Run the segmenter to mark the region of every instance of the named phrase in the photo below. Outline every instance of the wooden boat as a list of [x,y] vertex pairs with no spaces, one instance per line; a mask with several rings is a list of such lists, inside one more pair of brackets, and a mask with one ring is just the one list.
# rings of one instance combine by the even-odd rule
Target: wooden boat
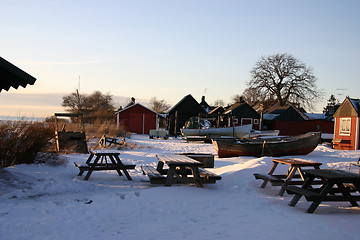
[[182,134],[184,137],[193,136],[205,136],[209,138],[213,137],[228,136],[232,136],[238,138],[246,137],[249,133],[252,128],[252,124],[248,124],[246,125],[237,126],[233,127],[217,128],[194,129],[189,129],[185,128],[181,129]]
[[280,130],[264,130],[260,131],[258,130],[254,130],[252,129],[249,133],[249,135],[245,137],[252,138],[256,137],[273,136],[278,136],[280,132]]
[[276,156],[299,155],[304,155],[308,154],[314,150],[320,141],[321,137],[320,131],[315,133],[309,133],[301,135],[296,136],[280,137],[273,137],[253,139],[245,139],[225,138],[213,139],[212,142],[220,158],[226,157],[247,156],[254,156],[258,157],[265,156]]

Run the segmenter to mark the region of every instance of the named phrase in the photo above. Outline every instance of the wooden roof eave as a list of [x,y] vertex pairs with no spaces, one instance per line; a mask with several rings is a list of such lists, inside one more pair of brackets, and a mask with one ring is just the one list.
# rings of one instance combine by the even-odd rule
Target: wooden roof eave
[[25,88],[29,83],[29,85],[33,85],[37,79],[22,70],[4,59],[0,56],[0,75],[2,82],[1,80],[0,87],[0,93],[2,89],[3,89],[7,91],[12,87],[16,89],[20,86],[24,87]]

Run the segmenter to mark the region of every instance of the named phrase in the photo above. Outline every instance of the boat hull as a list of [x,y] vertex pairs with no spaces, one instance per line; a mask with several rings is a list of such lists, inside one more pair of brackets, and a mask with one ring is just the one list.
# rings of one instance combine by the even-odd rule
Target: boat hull
[[298,155],[304,155],[308,154],[314,150],[320,141],[321,137],[321,133],[311,133],[307,134],[291,137],[275,139],[265,139],[261,140],[259,139],[253,140],[241,141],[234,139],[215,139],[212,141],[215,148],[220,158],[228,157],[245,156],[253,156],[257,157],[266,156],[272,156],[279,157],[277,156]]
[[244,125],[232,127],[220,128],[197,129],[181,129],[182,135],[186,137],[189,136],[205,136],[209,138],[213,137],[226,136],[231,136],[239,138],[246,137],[249,133],[252,128],[252,124],[247,124],[249,125]]

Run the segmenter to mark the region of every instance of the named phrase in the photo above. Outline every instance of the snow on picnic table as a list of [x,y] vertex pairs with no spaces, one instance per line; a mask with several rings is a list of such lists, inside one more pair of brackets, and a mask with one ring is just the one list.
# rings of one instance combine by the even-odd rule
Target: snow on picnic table
[[[93,172],[88,182],[84,181],[82,176],[77,176],[78,170],[72,162],[86,161],[88,154],[75,154],[65,155],[69,163],[64,166],[51,166],[43,164],[19,165],[0,170],[0,239],[150,239],[278,239],[336,239],[349,240],[360,239],[359,225],[360,221],[360,207],[352,207],[346,202],[326,202],[321,204],[313,215],[304,213],[310,204],[302,198],[295,208],[287,206],[292,197],[286,194],[281,197],[277,195],[279,188],[268,185],[265,189],[258,188],[263,182],[254,178],[253,173],[267,173],[272,163],[270,157],[255,158],[255,157],[215,158],[215,168],[209,170],[222,176],[222,180],[207,185],[203,188],[197,188],[192,185],[177,185],[169,187],[159,185],[151,186],[147,177],[142,175],[140,166],[146,164],[157,165],[156,154],[189,153],[216,153],[211,144],[189,143],[181,139],[150,139],[144,135],[134,135],[126,142],[136,144],[137,148],[121,150],[120,158],[125,163],[137,165],[135,170],[129,171],[134,181],[128,181],[124,176],[119,177],[115,171],[107,171]],[[339,151],[320,145],[311,154],[294,158],[323,162],[322,168],[332,168],[348,170],[349,162],[356,162],[360,155],[360,151]],[[276,171],[286,171],[288,166],[280,165]]]

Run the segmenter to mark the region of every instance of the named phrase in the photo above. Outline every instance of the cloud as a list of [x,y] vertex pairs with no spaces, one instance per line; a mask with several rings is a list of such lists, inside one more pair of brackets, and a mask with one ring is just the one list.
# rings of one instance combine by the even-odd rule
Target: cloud
[[28,61],[27,64],[36,65],[49,65],[47,66],[53,65],[51,66],[60,65],[81,65],[90,64],[99,63],[112,62],[109,60],[88,60],[86,61],[75,61],[67,62],[49,61]]

